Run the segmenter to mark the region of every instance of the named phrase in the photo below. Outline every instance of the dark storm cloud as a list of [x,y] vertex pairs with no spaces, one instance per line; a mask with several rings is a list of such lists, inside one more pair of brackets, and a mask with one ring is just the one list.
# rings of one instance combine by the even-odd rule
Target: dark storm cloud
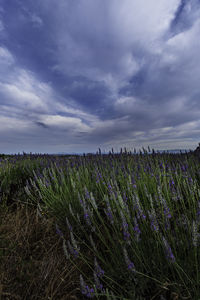
[[[200,93],[199,89],[200,71],[199,65],[200,57],[200,43],[198,37],[200,33],[200,5],[198,0],[162,0],[158,2],[154,0],[109,0],[76,0],[59,0],[28,1],[17,0],[13,2],[2,0],[0,6],[0,97],[0,120],[1,128],[0,135],[5,151],[10,148],[11,140],[16,151],[25,144],[23,150],[29,149],[48,152],[63,151],[95,151],[99,146],[108,147],[123,144],[138,146],[149,144],[170,146],[176,144],[187,149],[188,141],[195,146],[199,133]],[[17,145],[17,137],[21,136]]]
[[181,0],[176,12],[173,20],[171,23],[170,31],[172,35],[174,35],[191,28],[195,21],[199,18],[200,14],[200,4],[199,0]]

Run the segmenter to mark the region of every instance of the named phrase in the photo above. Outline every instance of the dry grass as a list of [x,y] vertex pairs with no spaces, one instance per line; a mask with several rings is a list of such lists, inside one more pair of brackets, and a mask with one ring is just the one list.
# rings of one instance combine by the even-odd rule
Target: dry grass
[[0,300],[9,299],[9,300],[20,299],[72,299],[70,300],[82,299],[79,288],[79,273],[69,261],[67,261],[62,248],[62,239],[55,233],[55,224],[53,219],[44,219],[37,216],[35,209],[19,203],[17,206],[1,209],[0,214]]

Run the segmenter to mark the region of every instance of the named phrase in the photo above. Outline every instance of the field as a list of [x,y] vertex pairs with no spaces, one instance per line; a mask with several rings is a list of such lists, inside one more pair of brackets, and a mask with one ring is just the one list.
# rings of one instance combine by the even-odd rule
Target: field
[[159,300],[200,299],[200,157],[192,152],[174,154],[143,150],[138,153],[131,153],[125,149],[119,153],[111,152],[107,155],[101,153],[100,148],[98,154],[62,156],[27,154],[10,156],[2,155],[0,162],[0,299],[84,299]]

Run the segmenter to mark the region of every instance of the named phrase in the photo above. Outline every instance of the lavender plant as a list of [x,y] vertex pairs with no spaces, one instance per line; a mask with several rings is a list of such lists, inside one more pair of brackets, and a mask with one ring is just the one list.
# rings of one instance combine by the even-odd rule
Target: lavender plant
[[200,293],[199,280],[200,254],[199,250],[200,234],[200,167],[196,157],[188,154],[150,153],[144,151],[139,154],[121,151],[121,153],[104,155],[100,151],[97,155],[74,157],[69,160],[63,158],[52,160],[41,172],[36,171],[26,187],[27,197],[35,201],[43,209],[56,220],[58,237],[63,238],[63,250],[66,258],[71,260],[79,271],[79,264],[80,260],[85,264],[87,271],[80,270],[80,289],[85,298],[108,299],[150,299],[157,294],[163,297],[173,293],[189,299],[195,299]]

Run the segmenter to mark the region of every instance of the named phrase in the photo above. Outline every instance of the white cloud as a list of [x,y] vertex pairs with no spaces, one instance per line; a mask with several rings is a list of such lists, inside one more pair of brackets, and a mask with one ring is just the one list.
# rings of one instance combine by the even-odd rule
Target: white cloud
[[8,65],[6,66],[8,66],[13,64],[15,60],[14,59],[13,55],[11,53],[8,49],[4,47],[0,47],[0,63],[1,67],[4,66]]
[[81,1],[72,3],[61,1],[53,15],[55,42],[57,46],[57,62],[54,67],[66,74],[77,75],[81,75],[91,79],[102,80],[108,84],[111,89],[116,93],[116,87],[123,86],[125,80],[136,73],[140,69],[144,62],[140,48],[143,47],[142,51],[149,53],[156,51],[158,41],[167,29],[179,4],[179,0],[162,0],[158,1],[152,0],[147,1],[145,0],[123,0],[97,1],[89,0],[87,2]]
[[57,115],[43,115],[45,116],[40,115],[40,121],[44,123],[46,125],[52,127],[65,129],[70,130],[76,130],[86,131],[90,130],[90,127],[84,124],[80,118],[70,117],[63,116]]
[[41,27],[43,25],[43,21],[42,20],[38,15],[34,14],[32,15],[31,16],[31,20],[34,26],[37,27]]
[[18,118],[6,116],[1,116],[0,114],[0,132],[5,134],[7,132],[18,132],[31,130],[32,124],[32,123],[27,120],[21,120]]

